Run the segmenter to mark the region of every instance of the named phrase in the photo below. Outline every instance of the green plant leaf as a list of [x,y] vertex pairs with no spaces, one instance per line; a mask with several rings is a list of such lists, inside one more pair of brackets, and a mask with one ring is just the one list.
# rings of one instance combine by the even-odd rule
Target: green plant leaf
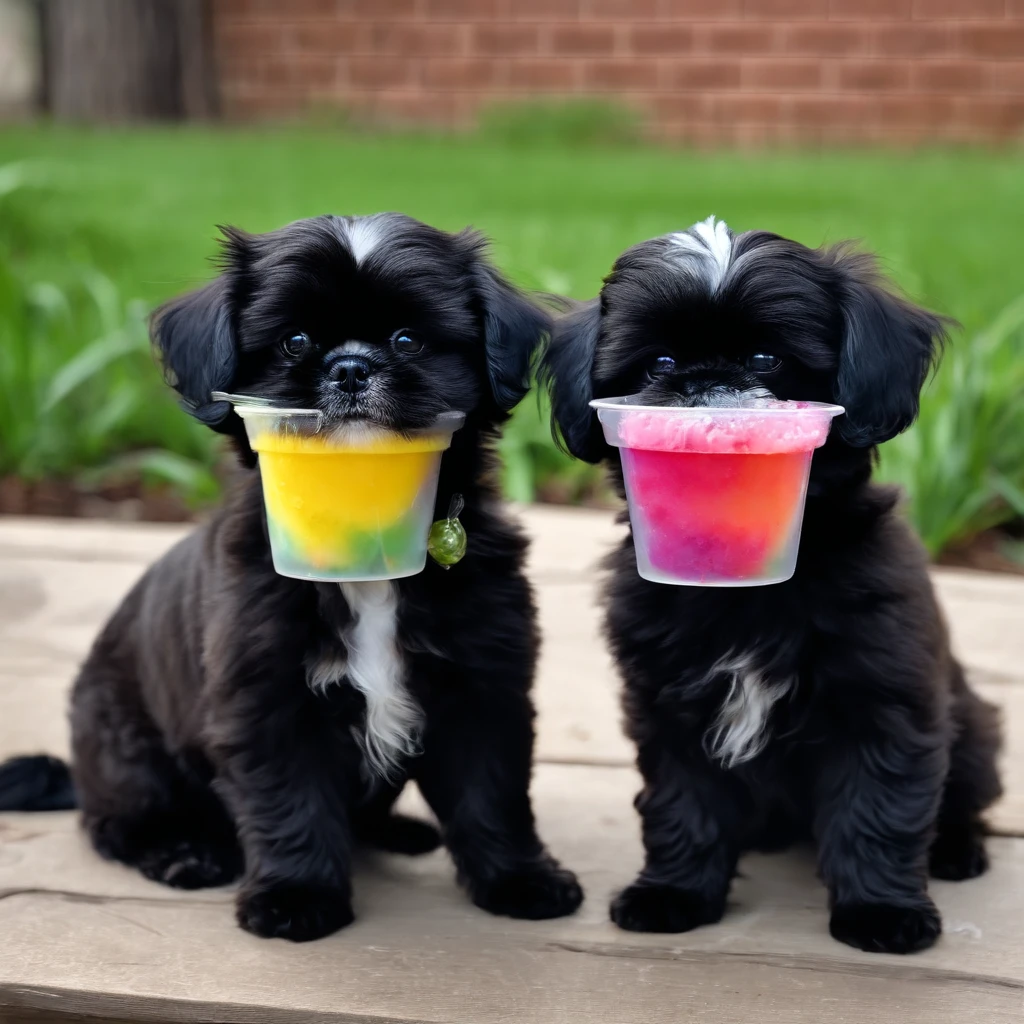
[[50,383],[43,402],[43,411],[48,412],[80,386],[96,377],[112,363],[127,354],[138,351],[142,348],[137,335],[131,331],[122,329],[95,340],[57,371]]

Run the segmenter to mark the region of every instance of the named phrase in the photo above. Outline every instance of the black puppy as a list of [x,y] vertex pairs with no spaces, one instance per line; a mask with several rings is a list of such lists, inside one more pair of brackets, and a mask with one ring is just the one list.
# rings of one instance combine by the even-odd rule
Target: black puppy
[[[426,852],[440,841],[433,827],[390,812],[406,778],[413,777],[438,818],[461,881],[476,904],[496,914],[542,919],[574,912],[583,898],[575,877],[556,863],[537,837],[529,796],[534,716],[530,693],[538,644],[533,597],[523,572],[526,541],[501,510],[491,450],[498,426],[528,388],[532,357],[550,322],[486,261],[482,236],[468,230],[453,236],[396,213],[357,218],[318,217],[260,236],[226,230],[221,275],[205,288],[165,305],[154,317],[153,337],[171,382],[197,418],[233,438],[247,464],[256,464],[240,421],[228,403],[211,401],[211,391],[235,391],[322,411],[330,424],[367,424],[401,432],[429,424],[444,410],[461,410],[468,417],[442,461],[436,518],[461,493],[469,551],[448,572],[431,562],[420,575],[392,582],[331,584],[285,579],[272,568],[258,472],[249,472],[221,510],[150,569],[104,628],[74,685],[71,713],[74,787],[88,833],[101,854],[137,867],[148,877],[182,889],[225,884],[244,871],[237,920],[254,934],[308,941],[352,922],[349,860],[354,839],[406,853]],[[0,808],[71,806],[66,774],[49,758],[28,758],[0,768]]]
[[607,458],[622,492],[620,461],[605,443],[587,402],[592,398],[640,394],[645,404],[732,404],[745,395],[837,402],[848,409],[814,458],[796,575],[786,583],[762,588],[699,589],[646,582],[637,573],[631,536],[607,561],[606,632],[625,682],[624,707],[646,786],[638,797],[647,861],[638,879],[614,900],[611,918],[626,930],[677,932],[720,920],[740,853],[813,837],[830,897],[832,935],[867,951],[909,952],[934,943],[942,924],[927,891],[927,875],[956,880],[979,875],[987,866],[980,814],[1001,792],[994,763],[998,742],[997,715],[970,690],[951,652],[920,544],[895,509],[897,493],[870,481],[876,446],[909,426],[917,414],[919,393],[947,325],[888,291],[872,259],[843,246],[815,251],[764,231],[735,235],[712,218],[684,232],[641,243],[620,256],[598,297],[557,324],[548,362],[555,419],[572,454],[594,462]]

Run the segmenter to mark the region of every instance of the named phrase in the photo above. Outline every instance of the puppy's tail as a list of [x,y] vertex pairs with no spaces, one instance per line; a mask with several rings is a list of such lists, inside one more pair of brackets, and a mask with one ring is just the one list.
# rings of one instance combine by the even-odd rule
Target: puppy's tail
[[46,755],[18,756],[0,764],[0,811],[48,811],[73,809],[78,805],[69,767],[66,763],[57,758]]

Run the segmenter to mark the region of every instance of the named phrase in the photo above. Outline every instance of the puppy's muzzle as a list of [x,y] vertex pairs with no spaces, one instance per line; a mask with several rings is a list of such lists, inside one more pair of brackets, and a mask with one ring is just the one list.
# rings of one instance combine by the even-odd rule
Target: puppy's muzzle
[[361,356],[349,355],[343,355],[332,362],[328,370],[328,379],[334,383],[340,389],[354,395],[366,390],[369,385],[372,372],[369,362]]
[[729,407],[753,399],[772,399],[774,394],[758,382],[738,373],[711,374],[701,373],[690,376],[677,375],[668,380],[658,381],[652,389],[656,393],[657,404],[691,407]]

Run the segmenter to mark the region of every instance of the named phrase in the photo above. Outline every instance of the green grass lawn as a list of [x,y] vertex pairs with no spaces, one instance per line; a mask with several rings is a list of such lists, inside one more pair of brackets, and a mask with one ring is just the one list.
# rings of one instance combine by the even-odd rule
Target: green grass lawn
[[[699,154],[641,146],[512,145],[498,137],[392,137],[350,133],[328,127],[229,130],[208,128],[89,131],[41,126],[0,129],[0,167],[18,161],[40,161],[50,185],[18,193],[7,242],[22,278],[62,281],[88,263],[113,281],[124,301],[139,298],[149,305],[207,279],[217,223],[232,223],[255,232],[322,212],[361,213],[394,208],[452,230],[472,223],[493,237],[496,259],[519,283],[582,297],[593,295],[620,250],[646,237],[681,228],[714,212],[736,229],[766,228],[814,245],[852,237],[878,252],[899,283],[917,300],[960,319],[968,337],[980,331],[1024,291],[1024,165],[1021,152]],[[529,464],[512,468],[509,486],[519,496],[527,495],[536,478],[559,466],[525,413],[513,447]]]
[[[683,227],[714,212],[736,229],[767,228],[813,245],[854,236],[881,254],[902,285],[916,298],[959,318],[969,330],[982,326],[1021,291],[1020,260],[1024,253],[1024,163],[1021,152],[981,153],[774,155],[704,155],[633,146],[609,149],[508,147],[471,138],[403,138],[350,135],[328,130],[158,130],[111,132],[8,128],[0,132],[0,164],[26,159],[50,161],[61,181],[61,194],[47,196],[39,215],[60,239],[70,223],[94,232],[101,264],[128,296],[158,300],[209,276],[205,260],[213,250],[214,224],[232,223],[257,232],[309,215],[398,209],[450,230],[473,224],[493,236],[499,261],[523,284],[564,289],[576,296],[592,296],[620,250],[644,238]],[[48,264],[67,258],[58,248],[44,248],[39,259]]]

